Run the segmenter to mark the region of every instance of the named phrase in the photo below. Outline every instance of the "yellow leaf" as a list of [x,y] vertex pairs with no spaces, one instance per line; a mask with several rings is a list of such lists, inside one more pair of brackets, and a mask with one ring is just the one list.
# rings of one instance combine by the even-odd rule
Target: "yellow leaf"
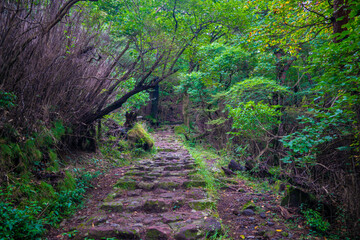
[[245,236],[244,235],[240,235],[241,238],[244,239],[245,239]]
[[282,230],[280,229],[276,229],[277,232],[282,232]]

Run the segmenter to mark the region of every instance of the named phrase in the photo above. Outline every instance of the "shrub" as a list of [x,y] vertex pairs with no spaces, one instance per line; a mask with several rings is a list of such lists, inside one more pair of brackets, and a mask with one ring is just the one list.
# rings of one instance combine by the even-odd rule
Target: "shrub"
[[99,172],[93,173],[76,170],[74,178],[68,171],[62,184],[67,182],[75,185],[63,190],[57,191],[49,184],[45,182],[41,182],[36,186],[25,182],[10,186],[5,189],[0,189],[0,239],[39,239],[45,232],[47,226],[56,226],[61,220],[70,215],[78,208],[82,206],[82,202],[87,188],[91,187],[91,180],[99,175]]
[[307,221],[305,221],[307,225],[318,232],[323,233],[325,233],[330,228],[330,224],[328,221],[324,220],[320,213],[317,211],[309,208],[307,209],[302,211],[306,220]]

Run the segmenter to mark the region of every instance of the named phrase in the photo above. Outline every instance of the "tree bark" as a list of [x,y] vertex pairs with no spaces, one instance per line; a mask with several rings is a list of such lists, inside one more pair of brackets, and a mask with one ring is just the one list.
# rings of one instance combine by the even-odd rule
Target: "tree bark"
[[151,94],[151,117],[158,121],[157,117],[158,118],[159,100],[159,96],[160,88],[158,83],[153,89],[153,92]]
[[[333,8],[334,10],[333,19],[334,17],[333,24],[333,33],[335,34],[339,34],[347,30],[347,29],[343,26],[349,22],[349,14],[350,12],[348,4],[348,0],[334,0]],[[341,42],[344,38],[340,38],[336,36],[333,41],[337,43]]]

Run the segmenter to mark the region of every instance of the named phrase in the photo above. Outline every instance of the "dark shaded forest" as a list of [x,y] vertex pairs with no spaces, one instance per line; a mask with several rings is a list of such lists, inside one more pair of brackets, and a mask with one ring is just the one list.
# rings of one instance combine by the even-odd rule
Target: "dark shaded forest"
[[[360,160],[359,156],[360,88],[360,3],[355,0],[288,1],[192,0],[183,1],[175,0],[158,1],[136,0],[112,1],[92,0],[5,0],[0,2],[0,190],[1,208],[0,232],[11,232],[10,223],[25,232],[34,231],[34,236],[41,236],[47,230],[35,224],[41,215],[50,216],[41,224],[55,226],[63,219],[58,212],[69,211],[57,204],[67,198],[80,201],[76,196],[83,195],[90,181],[96,175],[79,174],[76,182],[69,172],[64,170],[70,164],[66,156],[75,152],[100,152],[108,154],[116,149],[118,155],[125,151],[127,142],[114,140],[133,128],[135,121],[142,120],[152,129],[165,125],[182,125],[177,129],[189,144],[211,146],[217,152],[228,156],[254,176],[281,182],[288,186],[288,191],[299,191],[315,199],[317,205],[321,204],[320,214],[332,224],[343,227],[342,233],[353,239],[360,233]],[[109,138],[111,125],[118,129],[118,133]],[[71,196],[53,192],[56,184],[58,189]],[[3,239],[22,239],[4,234]],[[46,197],[52,199],[52,205],[44,202]],[[40,202],[38,207],[29,207],[35,201]],[[79,184],[83,187],[80,192],[75,192]],[[20,223],[13,223],[15,218],[22,219]],[[104,137],[112,143],[105,143]]]

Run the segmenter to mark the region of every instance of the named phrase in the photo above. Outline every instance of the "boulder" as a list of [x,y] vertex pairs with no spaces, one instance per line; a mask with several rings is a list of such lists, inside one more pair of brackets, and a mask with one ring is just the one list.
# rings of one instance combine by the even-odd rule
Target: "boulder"
[[231,160],[228,166],[229,169],[233,171],[245,171],[245,167],[242,166],[234,160]]
[[170,238],[171,230],[168,226],[151,226],[153,227],[149,227],[146,232],[145,240],[166,240]]

